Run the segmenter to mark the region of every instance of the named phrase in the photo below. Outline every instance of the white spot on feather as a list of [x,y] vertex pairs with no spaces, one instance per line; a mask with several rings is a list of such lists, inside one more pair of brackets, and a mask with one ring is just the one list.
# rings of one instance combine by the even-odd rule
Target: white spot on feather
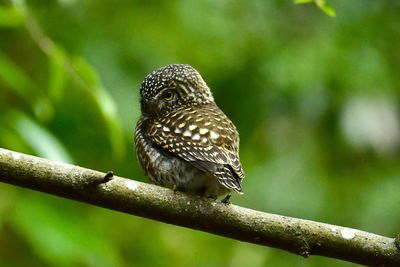
[[194,140],[200,140],[200,135],[197,133],[193,135],[192,138]]
[[177,126],[180,128],[181,128],[185,127],[185,123],[181,123]]
[[180,134],[182,131],[178,128],[176,128],[174,132],[178,134]]
[[185,130],[183,133],[183,136],[189,137],[193,134],[188,130]]
[[200,134],[203,135],[207,133],[208,133],[209,130],[205,128],[200,128],[199,131]]
[[219,138],[220,135],[216,132],[212,131],[210,131],[210,135],[211,139],[215,139],[214,140]]
[[170,128],[165,126],[163,127],[163,131],[168,132],[170,131]]
[[197,125],[189,125],[188,129],[191,131],[192,131],[197,128]]

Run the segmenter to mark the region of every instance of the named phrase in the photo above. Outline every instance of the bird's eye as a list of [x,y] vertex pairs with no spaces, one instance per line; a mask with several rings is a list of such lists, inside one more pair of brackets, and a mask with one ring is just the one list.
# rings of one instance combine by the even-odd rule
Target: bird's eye
[[173,100],[174,96],[174,93],[171,91],[167,91],[163,93],[163,96],[164,100],[169,101]]

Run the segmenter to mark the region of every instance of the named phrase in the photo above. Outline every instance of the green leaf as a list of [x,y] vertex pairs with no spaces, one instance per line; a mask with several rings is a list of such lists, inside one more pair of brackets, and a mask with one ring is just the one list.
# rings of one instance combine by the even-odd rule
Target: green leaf
[[10,127],[14,128],[16,131],[22,138],[32,149],[38,156],[50,159],[67,163],[73,163],[73,159],[63,145],[52,133],[42,126],[35,121],[30,118],[25,114],[15,110],[11,111],[4,115],[4,119],[8,125]]
[[94,231],[85,219],[85,217],[76,212],[76,208],[83,208],[75,203],[67,203],[63,200],[56,199],[53,197],[29,193],[20,196],[12,212],[9,216],[15,231],[24,237],[27,243],[36,254],[50,266],[122,266],[120,257],[115,243],[106,235]]
[[301,4],[310,3],[314,1],[315,0],[295,0],[294,3],[297,4]]
[[1,7],[0,5],[0,27],[16,27],[20,26],[24,22],[24,18],[21,14],[16,8],[12,7]]
[[15,203],[17,200],[16,188],[6,184],[0,184],[0,193],[1,191],[0,198],[0,229],[2,229],[3,223],[7,222],[9,211],[13,208]]
[[48,98],[44,94],[43,90],[40,89],[36,84],[25,72],[21,67],[16,64],[5,55],[0,52],[0,81],[13,93],[22,99],[31,106],[31,108],[34,113],[40,120],[44,121],[48,121],[52,117],[54,112],[53,107]]
[[332,17],[334,17],[336,16],[336,12],[335,12],[334,8],[328,5],[325,0],[315,0],[316,5],[328,15]]
[[17,132],[14,127],[10,127],[11,124],[6,122],[8,114],[3,112],[4,113],[0,113],[0,120],[2,124],[0,128],[0,147],[5,147],[5,148],[17,151],[29,153],[31,150],[29,146],[25,142],[22,138]]
[[49,61],[49,74],[48,93],[50,98],[54,101],[59,101],[64,93],[66,78],[65,74],[65,70],[64,68],[67,61],[67,57],[62,48],[53,43],[53,49],[51,49],[48,59]]
[[84,58],[80,57],[73,58],[73,66],[75,70],[81,79],[82,86],[87,89],[90,94],[95,102],[107,126],[111,144],[115,157],[121,159],[125,153],[124,138],[123,132],[114,100],[107,90],[103,86],[96,72],[88,62]]
[[22,98],[27,102],[31,102],[34,95],[35,90],[37,90],[37,86],[21,68],[0,51],[0,81],[17,95]]
[[332,17],[335,17],[336,15],[334,8],[328,5],[325,0],[294,0],[294,3],[297,4],[304,4],[313,3],[320,8],[323,12]]

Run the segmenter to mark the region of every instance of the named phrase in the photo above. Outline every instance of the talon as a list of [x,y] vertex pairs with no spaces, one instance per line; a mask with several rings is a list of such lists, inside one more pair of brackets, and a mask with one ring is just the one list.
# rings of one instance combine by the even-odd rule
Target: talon
[[106,183],[110,181],[111,179],[112,181],[113,175],[114,177],[113,171],[108,171],[101,182],[102,183]]
[[227,204],[231,204],[230,200],[231,196],[229,193],[228,195],[226,195],[224,199],[221,200],[221,203]]

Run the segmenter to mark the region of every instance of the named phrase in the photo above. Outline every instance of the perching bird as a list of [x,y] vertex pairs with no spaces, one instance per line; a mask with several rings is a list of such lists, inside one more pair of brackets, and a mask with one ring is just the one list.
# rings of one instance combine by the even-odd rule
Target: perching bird
[[196,195],[213,198],[226,194],[232,190],[242,193],[241,183],[244,173],[239,158],[239,135],[234,125],[215,103],[211,91],[199,73],[192,66],[181,64],[172,64],[154,71],[145,78],[140,89],[142,114],[136,126],[135,135],[136,154],[145,174],[153,183],[173,189]]

